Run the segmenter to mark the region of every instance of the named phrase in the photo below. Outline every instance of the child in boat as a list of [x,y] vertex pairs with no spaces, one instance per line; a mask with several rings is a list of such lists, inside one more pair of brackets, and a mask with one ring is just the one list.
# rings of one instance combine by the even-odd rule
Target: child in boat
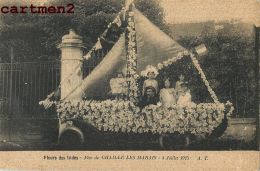
[[168,79],[167,78],[164,82],[164,84],[165,88],[161,89],[160,92],[160,101],[164,107],[170,106],[174,104],[176,104],[176,93],[174,88],[170,88],[171,86],[170,80]]
[[180,91],[181,91],[181,86],[184,82],[185,78],[184,75],[181,74],[179,77],[179,80],[176,82],[175,89],[177,92]]
[[152,105],[156,105],[158,101],[158,97],[155,92],[155,88],[151,86],[149,86],[145,88],[145,93],[141,100],[140,105],[141,108],[144,108],[145,106]]
[[190,89],[188,87],[187,83],[182,83],[180,86],[180,88],[178,92],[178,97],[177,104],[183,106],[187,106],[195,104],[195,103],[192,102],[191,97]]
[[143,86],[142,94],[144,97],[145,91],[145,89],[148,87],[154,87],[155,89],[155,93],[158,94],[158,83],[156,79],[155,79],[158,74],[158,72],[156,68],[152,66],[147,66],[146,70],[144,71],[145,73],[141,75],[143,75],[149,78],[145,80]]

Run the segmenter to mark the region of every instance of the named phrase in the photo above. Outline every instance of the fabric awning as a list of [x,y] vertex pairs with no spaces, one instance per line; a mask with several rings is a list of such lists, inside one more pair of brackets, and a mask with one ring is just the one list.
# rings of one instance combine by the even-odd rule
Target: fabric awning
[[[170,58],[177,57],[178,52],[182,52],[186,49],[181,46],[175,41],[167,35],[151,22],[139,11],[135,8],[134,12],[137,41],[137,72],[139,75],[141,71],[144,70],[147,65],[152,65],[156,66],[157,64],[166,60]],[[90,74],[83,80],[81,84],[68,95],[65,99],[76,99],[80,100],[84,96],[90,99],[94,98],[95,99],[99,98],[101,99],[108,95],[108,93],[110,90],[109,83],[110,79],[116,77],[117,72],[123,70],[126,66],[125,38],[123,33],[118,41],[104,58]]]

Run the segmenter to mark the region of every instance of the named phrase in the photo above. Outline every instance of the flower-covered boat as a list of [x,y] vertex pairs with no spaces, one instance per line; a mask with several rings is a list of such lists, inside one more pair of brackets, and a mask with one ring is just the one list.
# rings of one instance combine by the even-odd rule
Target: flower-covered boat
[[[81,82],[60,100],[56,101],[51,100],[53,93],[45,100],[40,103],[47,108],[55,104],[56,111],[60,120],[60,141],[71,139],[71,134],[65,134],[70,131],[74,132],[80,137],[78,142],[82,143],[86,141],[86,134],[91,134],[91,130],[95,132],[131,135],[136,134],[150,134],[158,136],[167,134],[190,135],[203,138],[214,135],[220,126],[227,120],[227,116],[231,115],[234,108],[230,102],[220,103],[209,83],[196,57],[196,52],[192,50],[188,51],[156,27],[144,16],[136,9],[132,5],[132,8],[125,8],[120,13],[128,16],[126,20],[127,25],[118,40],[112,48],[92,72],[87,75],[85,79]],[[173,67],[179,61],[184,61],[186,64],[188,59],[191,65],[182,68],[193,68],[192,72],[182,71],[186,73],[186,78],[190,78],[188,81],[190,85],[196,84],[194,80],[195,71],[200,82],[208,92],[209,96],[213,101],[204,103],[199,100],[193,103],[187,105],[179,104],[175,104],[165,107],[159,103],[147,105],[143,107],[138,106],[144,77],[142,75],[145,68],[149,65],[155,67],[159,74],[158,79],[162,78],[165,74],[169,77],[175,78],[182,69]],[[125,80],[127,84],[127,94],[122,98],[113,99],[105,97],[109,92],[109,80],[114,77],[118,70],[125,70]],[[121,25],[120,16],[111,24]],[[201,92],[196,87],[190,90],[201,96]],[[88,61],[96,47],[94,47],[86,56]],[[220,136],[225,129],[225,127],[220,130]],[[154,32],[154,37],[149,34]],[[100,41],[98,45],[100,48]],[[83,128],[88,130],[82,130]]]
[[224,118],[232,113],[232,104],[228,102],[227,104],[206,103],[194,104],[189,106],[173,105],[166,108],[158,105],[150,105],[142,109],[138,108],[132,101],[126,101],[107,100],[103,101],[65,101],[57,104],[57,109],[58,115],[62,122],[70,120],[82,120],[102,131],[129,133],[151,133],[155,134],[176,133],[176,132],[181,134],[188,133],[198,136],[203,136],[210,135],[213,131],[216,128],[223,122]]

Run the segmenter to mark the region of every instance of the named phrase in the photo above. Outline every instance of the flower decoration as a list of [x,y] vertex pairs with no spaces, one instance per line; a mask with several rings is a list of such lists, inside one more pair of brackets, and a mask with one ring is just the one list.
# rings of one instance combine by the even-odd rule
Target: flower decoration
[[215,103],[219,103],[219,101],[215,93],[211,87],[210,88],[209,82],[206,77],[202,69],[199,64],[198,60],[196,58],[193,54],[190,54],[191,59],[193,63],[193,64],[198,71],[200,75],[202,80],[207,88],[208,91]]
[[151,105],[147,106],[141,110],[139,107],[135,106],[133,102],[129,101],[106,100],[104,101],[68,101],[60,102],[56,104],[58,115],[62,122],[68,120],[79,119],[84,121],[87,123],[92,125],[101,131],[119,132],[128,133],[140,133],[149,132],[154,134],[171,133],[181,133],[179,134],[189,133],[200,136],[205,136],[209,134],[222,123],[224,116],[232,113],[233,107],[231,103],[229,102],[225,104],[221,103],[203,103],[196,105],[195,104],[187,106],[171,105],[166,108],[159,105]]
[[146,77],[147,77],[147,76],[149,72],[153,72],[155,76],[156,77],[159,73],[156,67],[152,66],[153,65],[149,65],[145,67],[147,68],[145,70],[141,72],[141,76]]
[[208,91],[210,95],[214,101],[215,103],[219,103],[219,101],[215,93],[211,87],[208,80],[207,79],[198,61],[194,55],[187,50],[182,51],[184,52],[179,52],[177,56],[178,57],[174,57],[157,64],[157,68],[154,67],[150,65],[148,65],[146,69],[141,72],[141,76],[146,77],[149,70],[152,71],[157,71],[157,73],[164,68],[165,68],[171,65],[177,61],[181,59],[185,56],[190,56],[191,59],[193,64],[197,70],[202,80],[207,88]]
[[128,24],[127,28],[128,32],[127,36],[128,40],[127,49],[127,67],[126,67],[128,91],[129,100],[133,101],[137,101],[137,98],[140,93],[137,85],[136,80],[139,77],[136,71],[137,63],[136,44],[136,34],[134,20],[134,16],[129,16],[128,20]]
[[141,71],[141,76],[146,77],[148,72],[147,70],[151,70],[151,71],[155,72],[156,75],[160,74],[158,72],[164,68],[172,64],[181,59],[185,56],[188,56],[189,55],[189,51],[185,50],[183,51],[178,53],[177,56],[176,56],[172,58],[170,58],[166,60],[161,63],[158,63],[156,67],[152,66],[153,65],[148,65],[145,70]]

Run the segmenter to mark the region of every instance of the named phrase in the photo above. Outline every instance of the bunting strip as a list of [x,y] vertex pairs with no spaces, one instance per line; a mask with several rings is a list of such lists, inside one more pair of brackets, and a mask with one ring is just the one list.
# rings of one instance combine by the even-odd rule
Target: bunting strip
[[[122,9],[118,14],[113,21],[114,22],[109,23],[107,28],[106,29],[101,35],[102,36],[98,38],[98,39],[95,45],[91,48],[87,54],[82,57],[86,60],[88,60],[92,57],[92,53],[96,50],[102,49],[102,46],[100,41],[101,37],[102,37],[105,36],[109,29],[111,28],[112,24],[116,24],[119,28],[122,24],[122,20],[126,20],[125,19],[126,8],[122,8]],[[121,17],[122,16],[124,17]]]

